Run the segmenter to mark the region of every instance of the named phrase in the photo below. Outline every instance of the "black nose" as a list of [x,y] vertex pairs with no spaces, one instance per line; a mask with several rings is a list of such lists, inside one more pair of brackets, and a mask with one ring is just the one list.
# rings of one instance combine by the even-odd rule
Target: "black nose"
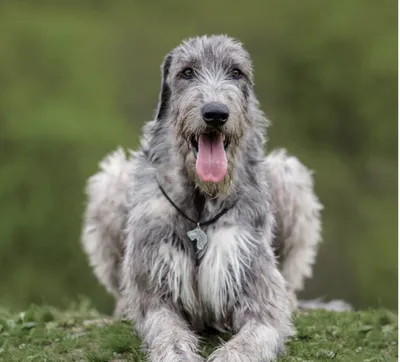
[[227,106],[223,104],[215,102],[211,102],[204,105],[201,110],[203,119],[208,125],[216,127],[222,126],[227,120],[229,116],[229,110]]

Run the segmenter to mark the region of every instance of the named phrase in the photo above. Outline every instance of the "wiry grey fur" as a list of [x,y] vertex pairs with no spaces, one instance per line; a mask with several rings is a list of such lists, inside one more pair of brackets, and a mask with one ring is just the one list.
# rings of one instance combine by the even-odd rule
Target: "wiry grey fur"
[[[302,289],[305,277],[310,277],[320,236],[320,204],[313,191],[313,181],[310,171],[295,158],[280,150],[264,155],[267,121],[254,94],[251,59],[240,43],[226,36],[204,36],[187,40],[168,54],[162,66],[162,86],[156,118],[145,126],[140,149],[127,155],[119,148],[100,163],[101,171],[90,178],[87,186],[88,204],[86,209],[82,243],[99,280],[118,301],[117,310],[133,321],[152,362],[203,361],[198,354],[198,332],[209,326],[221,331],[231,331],[235,336],[211,355],[208,361],[221,362],[272,361],[283,348],[284,342],[293,332],[291,314],[296,302],[295,292]],[[228,172],[220,184],[202,182],[195,172],[195,157],[190,146],[190,138],[207,130],[199,112],[202,105],[213,100],[228,105],[230,116],[222,131],[230,142],[227,152]],[[194,246],[186,233],[196,226],[179,214],[161,192],[157,182],[161,184],[171,199],[192,219],[198,219],[198,204],[204,203],[201,220],[209,220],[226,207],[232,208],[214,223],[203,228],[209,239],[208,251],[200,261],[196,260]],[[193,80],[181,79],[180,72],[189,65],[197,71]],[[230,73],[234,66],[243,72],[243,78],[233,80]]]

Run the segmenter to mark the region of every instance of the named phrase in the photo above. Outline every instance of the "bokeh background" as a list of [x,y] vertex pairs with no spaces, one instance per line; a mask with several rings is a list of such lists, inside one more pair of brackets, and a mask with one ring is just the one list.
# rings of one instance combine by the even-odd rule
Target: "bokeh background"
[[320,249],[314,278],[308,282],[303,297],[343,298],[359,308],[378,307],[397,309],[397,2],[393,0],[307,0],[199,1],[37,0],[33,1],[3,0],[0,4],[0,304],[16,309],[32,303],[50,303],[62,307],[81,295],[88,296],[102,312],[111,312],[113,303],[93,277],[79,243],[84,197],[83,190],[86,178],[96,171],[98,160],[118,145],[137,147],[142,125],[153,117],[160,85],[160,64],[165,54],[185,37],[202,34],[225,33],[240,39],[253,57],[257,92],[263,109],[271,120],[269,148],[284,146],[315,171],[316,190],[324,205],[324,242]]

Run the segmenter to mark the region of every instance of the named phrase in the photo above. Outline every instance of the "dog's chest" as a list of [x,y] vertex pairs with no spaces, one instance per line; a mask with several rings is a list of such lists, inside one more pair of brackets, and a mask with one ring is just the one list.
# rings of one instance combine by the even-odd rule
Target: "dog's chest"
[[242,275],[243,267],[241,264],[241,256],[237,241],[237,227],[227,227],[208,232],[209,244],[206,252],[197,269],[197,279],[196,277],[198,295],[203,304],[206,309],[211,311],[218,318],[225,314],[229,306],[236,298],[242,286]]
[[[237,227],[231,226],[207,231],[208,245],[206,253],[203,257],[197,264],[193,261],[192,274],[193,277],[189,278],[185,277],[184,263],[182,265],[181,289],[179,297],[185,310],[194,317],[205,319],[209,323],[220,324],[219,327],[223,328],[224,321],[229,317],[237,296],[241,293],[246,263],[246,255],[244,255],[242,246],[238,237],[238,231]],[[188,289],[194,293],[187,293]]]
[[158,286],[164,295],[170,295],[174,303],[180,304],[190,319],[203,321],[216,327],[224,327],[225,322],[229,319],[235,303],[243,288],[243,284],[246,280],[245,276],[249,266],[249,258],[254,255],[252,239],[247,237],[245,230],[236,226],[227,226],[216,223],[203,229],[207,236],[207,248],[205,254],[200,260],[196,260],[194,253],[189,250],[195,247],[196,242],[191,240],[187,234],[189,230],[193,229],[193,225],[169,220],[174,229],[170,242],[160,244],[157,254],[149,261],[152,282]]

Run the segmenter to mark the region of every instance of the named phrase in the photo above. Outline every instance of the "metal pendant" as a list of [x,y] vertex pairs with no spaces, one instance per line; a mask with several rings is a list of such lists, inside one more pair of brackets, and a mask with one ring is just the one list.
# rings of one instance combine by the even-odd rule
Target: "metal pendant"
[[187,234],[191,240],[191,241],[195,241],[196,239],[196,255],[199,260],[204,254],[206,250],[208,239],[206,233],[201,229],[199,223],[196,228],[187,232]]

